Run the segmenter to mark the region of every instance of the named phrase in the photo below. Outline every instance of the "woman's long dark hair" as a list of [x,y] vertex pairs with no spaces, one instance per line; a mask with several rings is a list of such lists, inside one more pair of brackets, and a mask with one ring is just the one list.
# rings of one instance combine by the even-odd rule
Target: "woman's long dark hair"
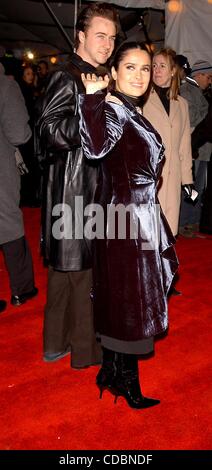
[[[113,56],[110,61],[110,68],[115,67],[113,68],[117,71],[121,62],[124,58],[124,57],[128,52],[129,51],[134,49],[138,49],[142,51],[146,51],[149,55],[151,59],[151,54],[149,50],[147,45],[143,42],[131,41],[127,41],[123,43],[122,43],[115,52]],[[144,104],[148,98],[152,85],[152,68],[151,66],[151,70],[150,81],[148,87],[145,93],[140,98],[140,105]],[[109,86],[109,91],[115,90],[115,81],[111,78]]]

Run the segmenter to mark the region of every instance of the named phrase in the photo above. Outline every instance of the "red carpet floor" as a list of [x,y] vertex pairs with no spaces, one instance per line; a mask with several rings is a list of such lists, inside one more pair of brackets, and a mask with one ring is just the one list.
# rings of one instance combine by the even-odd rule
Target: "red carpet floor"
[[[184,294],[180,297],[172,297],[170,301],[170,327],[168,336],[155,344],[155,355],[149,359],[140,362],[140,375],[144,394],[161,399],[161,404],[154,408],[139,411],[130,409],[123,398],[119,398],[116,406],[109,392],[104,392],[103,399],[99,400],[95,380],[98,367],[93,367],[79,371],[70,369],[68,356],[56,363],[49,364],[42,362],[42,331],[43,311],[45,302],[47,272],[43,267],[39,252],[39,209],[24,209],[26,233],[32,249],[35,269],[36,283],[39,289],[39,296],[20,307],[8,306],[7,310],[0,315],[0,342],[1,346],[0,363],[1,370],[0,399],[0,449],[70,449],[74,450],[85,449],[145,450],[176,449],[212,449],[212,432],[211,428],[212,416],[211,369],[212,346],[211,325],[212,299],[212,237],[189,239],[178,238],[177,250],[181,265],[180,270],[180,280],[177,286]],[[7,276],[2,257],[0,252],[0,298],[4,298],[9,302],[10,295]]]

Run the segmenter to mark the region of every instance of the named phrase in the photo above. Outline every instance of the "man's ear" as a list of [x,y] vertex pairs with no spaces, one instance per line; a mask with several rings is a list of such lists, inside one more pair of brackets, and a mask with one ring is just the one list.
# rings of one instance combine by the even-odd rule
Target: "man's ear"
[[111,69],[111,73],[113,80],[115,80],[116,82],[117,77],[117,73],[114,67],[114,65]]
[[79,42],[83,44],[85,40],[85,33],[83,31],[79,31],[78,36]]

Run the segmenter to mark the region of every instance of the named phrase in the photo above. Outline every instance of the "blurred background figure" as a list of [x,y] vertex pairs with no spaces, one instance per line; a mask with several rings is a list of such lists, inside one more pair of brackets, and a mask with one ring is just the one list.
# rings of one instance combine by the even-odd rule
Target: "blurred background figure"
[[29,118],[20,89],[16,81],[7,77],[2,72],[0,75],[0,244],[4,257],[9,276],[11,292],[11,304],[16,306],[20,305],[36,295],[38,291],[34,284],[34,276],[31,252],[24,234],[23,216],[19,207],[20,197],[20,175],[16,163],[15,155],[16,149],[20,144],[28,141],[31,135],[31,131],[28,122]]
[[[192,151],[195,158],[198,156],[199,149],[207,142],[212,143],[212,97],[211,88],[212,78],[212,74],[210,74],[211,82],[207,88],[203,92],[204,96],[208,102],[208,112],[206,116],[195,128],[191,135],[192,141]],[[212,153],[210,159],[207,163],[207,167],[206,186],[203,196],[202,201],[201,214],[200,218],[199,231],[208,234],[212,234]]]
[[[195,185],[198,192],[199,193],[198,198],[194,203],[188,203],[182,198],[180,221],[180,234],[187,237],[194,237],[199,230],[199,228],[203,199],[207,183],[207,166],[210,159],[212,148],[212,143],[206,142],[200,146],[195,156],[193,152],[195,159],[193,173],[194,173]],[[212,69],[212,65],[204,60],[199,60],[192,65],[191,77],[186,77],[180,88],[180,94],[187,100],[189,107],[190,126],[191,126],[190,132],[194,131],[196,127],[206,116],[208,112],[208,102],[203,93],[207,90],[211,83]]]
[[30,139],[25,143],[19,146],[19,149],[23,158],[25,164],[29,172],[21,176],[21,206],[36,207],[40,206],[40,171],[39,166],[34,150],[34,133],[35,111],[35,88],[34,84],[35,78],[35,74],[33,66],[29,64],[25,66],[22,70],[22,74],[19,83],[25,102],[26,107],[29,115],[29,123],[32,135]]
[[185,82],[186,77],[189,77],[191,73],[191,69],[190,65],[186,56],[178,54],[179,55],[176,55],[175,61],[177,65],[179,70],[180,84]]
[[48,83],[49,75],[49,71],[48,62],[44,60],[40,60],[37,65],[36,88],[36,94],[37,96],[41,96],[45,91]]
[[0,61],[0,74],[4,74],[5,72],[5,70],[3,65]]

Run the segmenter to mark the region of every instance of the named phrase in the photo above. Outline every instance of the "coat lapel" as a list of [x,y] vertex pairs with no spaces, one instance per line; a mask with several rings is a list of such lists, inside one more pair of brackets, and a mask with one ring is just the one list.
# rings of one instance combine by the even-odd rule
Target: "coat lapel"
[[149,98],[153,105],[157,108],[161,115],[161,119],[165,119],[167,121],[171,120],[165,109],[158,95],[155,91],[154,91],[150,93],[150,98]]
[[175,100],[171,99],[173,100],[170,100],[170,114],[169,119],[170,117],[170,122],[172,123],[179,108],[179,101]]
[[153,93],[150,94],[150,98],[155,107],[159,110],[161,114],[161,118],[164,119],[170,123],[171,125],[179,108],[179,102],[180,101],[171,99],[170,102],[170,109],[169,116],[167,113],[158,95],[154,90]]

